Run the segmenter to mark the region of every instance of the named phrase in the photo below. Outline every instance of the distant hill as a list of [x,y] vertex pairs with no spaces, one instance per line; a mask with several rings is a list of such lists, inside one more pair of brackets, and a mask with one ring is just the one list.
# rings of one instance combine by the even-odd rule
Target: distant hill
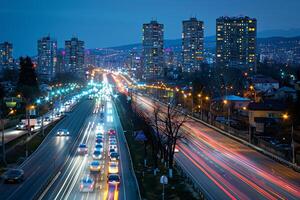
[[[275,30],[265,31],[258,34],[258,37],[257,42],[259,47],[262,42],[262,44],[267,43],[279,43],[283,41],[285,42],[288,41],[299,41],[300,37],[300,28],[299,31],[299,35],[294,35],[296,34],[298,29],[293,29],[294,31],[289,30],[283,31],[285,30]],[[181,39],[166,39],[165,42],[165,48],[172,48],[175,52],[177,51],[181,51]],[[108,48],[109,49],[119,50],[124,51],[128,51],[134,49],[137,51],[140,51],[142,47],[142,43],[138,43],[134,44],[131,44]],[[209,37],[205,37],[204,41],[205,45],[204,43],[205,48],[209,51],[214,51],[215,47],[215,36],[207,36]],[[275,36],[277,32],[277,34],[288,35],[293,35],[291,36],[282,36],[262,37],[268,35],[275,34]]]
[[300,28],[293,28],[295,29],[290,29],[284,30],[280,29],[274,30],[270,30],[262,31],[258,33],[258,38],[262,38],[277,37],[295,37],[300,36]]

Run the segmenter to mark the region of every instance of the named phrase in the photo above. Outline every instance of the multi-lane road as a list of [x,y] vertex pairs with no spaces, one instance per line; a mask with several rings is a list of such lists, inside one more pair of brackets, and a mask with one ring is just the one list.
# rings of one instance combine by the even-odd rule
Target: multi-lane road
[[[54,181],[43,195],[43,199],[55,200],[64,199],[110,199],[108,200],[117,199],[139,199],[136,182],[135,183],[134,175],[131,170],[130,160],[127,147],[124,140],[123,131],[120,121],[112,101],[102,102],[104,106],[104,114],[103,119],[99,114],[99,107],[96,106],[92,116],[89,117],[86,123],[84,131],[79,143],[83,143],[87,144],[89,153],[84,156],[78,154],[74,148],[71,157],[64,169],[60,171],[60,175],[58,179]],[[107,130],[116,130],[117,135],[117,148],[120,155],[119,164],[119,172],[121,177],[121,181],[119,186],[110,185],[107,183],[109,156],[108,134],[105,130],[104,137],[104,141],[102,157],[100,161],[101,165],[101,172],[91,172],[88,165],[93,161],[92,154],[95,145],[96,133],[96,129],[100,126]],[[85,192],[87,193],[80,192],[80,179],[87,176],[92,177],[95,181],[95,188],[93,192]]]
[[[99,113],[100,107],[96,100],[94,100],[84,98],[75,107],[72,112],[67,113],[65,117],[53,128],[38,149],[27,159],[22,164],[20,168],[24,170],[25,178],[24,182],[17,184],[0,184],[0,199],[22,200],[37,199],[108,199],[119,199],[124,200],[139,199],[138,187],[130,160],[130,154],[125,139],[123,130],[113,101],[109,100],[103,101],[105,113],[102,118]],[[89,166],[92,160],[92,153],[95,145],[96,129],[99,124],[102,124],[106,134],[108,129],[112,129],[116,130],[117,147],[120,155],[119,160],[119,164],[120,184],[116,187],[107,183],[109,154],[108,141],[108,137],[105,133],[102,157],[100,160],[101,170],[99,173],[90,173]],[[93,191],[84,193],[80,191],[80,181],[86,174],[95,178],[95,187]],[[77,148],[80,143],[87,144],[89,153],[86,156],[78,155]],[[57,129],[68,129],[70,136],[57,136]],[[111,95],[107,94],[108,98]]]
[[[285,166],[263,155],[247,146],[225,136],[211,128],[191,119],[183,125],[181,130],[185,132],[186,138],[178,143],[179,153],[176,153],[175,160],[203,189],[206,196],[210,199],[300,199],[300,174]],[[155,103],[148,97],[137,94],[134,99],[144,111],[151,114]]]
[[[25,176],[25,180],[23,183],[15,185],[7,184],[0,184],[0,199],[33,199],[52,176],[63,164],[69,155],[69,153],[77,138],[81,134],[82,130],[82,125],[86,120],[87,117],[92,113],[93,103],[86,100],[82,102],[70,113],[55,126],[37,150],[19,167],[24,170]],[[67,127],[70,132],[70,136],[65,138],[56,136],[56,131],[60,128],[65,128]]]

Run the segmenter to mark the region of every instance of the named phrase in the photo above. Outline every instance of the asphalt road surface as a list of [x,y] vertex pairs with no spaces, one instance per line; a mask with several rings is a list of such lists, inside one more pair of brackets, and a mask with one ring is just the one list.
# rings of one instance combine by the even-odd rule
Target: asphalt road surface
[[[46,184],[49,179],[62,165],[69,156],[69,152],[77,139],[79,134],[83,134],[81,130],[85,122],[89,115],[91,115],[93,106],[93,101],[82,100],[84,101],[80,103],[79,102],[78,106],[56,125],[44,141],[40,146],[20,167],[24,170],[25,176],[25,181],[20,184],[5,184],[1,183],[0,188],[0,199],[22,200],[22,199],[26,200],[33,199],[42,188]],[[56,131],[60,128],[68,128],[70,135],[69,137],[56,137]]]

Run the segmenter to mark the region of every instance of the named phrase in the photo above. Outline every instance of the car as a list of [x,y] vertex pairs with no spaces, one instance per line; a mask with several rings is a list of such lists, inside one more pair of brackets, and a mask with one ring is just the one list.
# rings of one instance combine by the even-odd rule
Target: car
[[101,144],[96,144],[94,149],[97,150],[101,151],[102,153],[103,149],[103,145]]
[[109,135],[115,135],[116,133],[117,132],[113,129],[109,129],[108,132]]
[[109,145],[117,145],[117,141],[115,140],[111,140],[110,142],[109,140]]
[[16,125],[16,129],[19,130],[26,130],[27,127],[25,123],[24,122],[20,122],[20,123]]
[[119,185],[120,183],[120,176],[117,174],[109,174],[108,176],[108,180],[107,181],[109,185]]
[[24,181],[24,171],[22,169],[18,169],[14,168],[15,169],[9,169],[5,172],[4,173],[2,176],[2,177],[4,181],[4,183],[19,183],[23,181]]
[[109,154],[114,153],[112,152],[117,152],[114,148],[110,148],[109,150]]
[[92,154],[93,159],[101,159],[102,157],[101,151],[99,150],[94,150],[93,155]]
[[103,140],[101,139],[96,138],[96,142],[95,140],[96,144],[103,144]]
[[51,120],[52,119],[48,116],[44,118],[45,123],[46,122],[50,122]]
[[103,133],[96,133],[96,138],[98,136],[103,137],[104,136]]
[[114,141],[116,141],[116,137],[115,136],[113,137],[109,137],[109,142]]
[[56,135],[59,136],[69,136],[70,134],[68,130],[66,129],[58,129]]
[[103,136],[101,135],[96,135],[96,139],[100,139],[103,140]]
[[111,161],[110,163],[109,161],[108,167],[109,165],[108,169],[108,173],[111,174],[118,174],[119,172],[118,162],[116,161]]
[[179,153],[179,149],[177,148],[175,148],[174,151],[174,153]]
[[98,172],[101,171],[101,166],[99,161],[92,161],[90,164],[89,169],[90,167],[90,171],[94,172]]
[[110,153],[110,159],[111,161],[115,161],[119,160],[119,154],[117,152],[114,152]]
[[80,181],[80,191],[83,192],[93,192],[94,190],[95,182],[93,178],[89,176],[87,176],[83,177]]
[[109,149],[115,149],[113,150],[117,151],[117,145],[109,145]]
[[88,149],[87,145],[82,143],[82,145],[81,143],[78,147],[78,151],[77,149],[78,153],[83,154],[87,154],[88,153]]

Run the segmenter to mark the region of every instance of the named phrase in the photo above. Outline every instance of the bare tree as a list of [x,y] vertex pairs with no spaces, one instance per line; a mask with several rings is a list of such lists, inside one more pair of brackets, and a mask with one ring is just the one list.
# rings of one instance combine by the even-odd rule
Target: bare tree
[[174,158],[175,148],[178,141],[179,140],[185,138],[184,132],[179,130],[182,126],[187,120],[187,115],[178,109],[176,105],[169,103],[166,107],[166,111],[164,114],[163,121],[165,128],[164,132],[163,132],[166,136],[167,140],[166,144],[168,160],[169,176],[171,179],[173,176]]
[[139,107],[137,102],[134,102],[133,108],[136,113],[141,117],[142,117],[147,124],[152,127],[153,130],[151,136],[152,153],[154,161],[154,174],[156,174],[158,167],[158,154],[160,153],[160,157],[164,159],[168,166],[169,170],[169,178],[173,177],[174,157],[175,148],[177,143],[180,139],[184,138],[184,132],[180,130],[181,126],[187,121],[187,115],[180,110],[176,105],[171,103],[164,105],[158,102],[153,102],[151,113],[149,110],[145,110],[141,107]]

